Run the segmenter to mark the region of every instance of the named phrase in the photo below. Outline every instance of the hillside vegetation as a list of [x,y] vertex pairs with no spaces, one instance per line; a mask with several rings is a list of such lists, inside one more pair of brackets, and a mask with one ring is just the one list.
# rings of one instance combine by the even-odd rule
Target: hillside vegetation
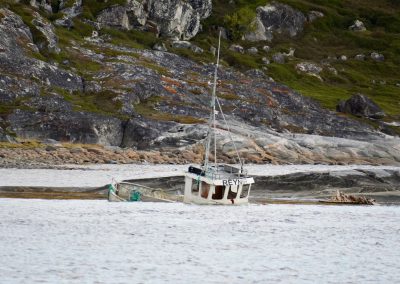
[[[264,72],[275,80],[286,84],[303,95],[316,99],[323,106],[334,110],[339,100],[348,98],[355,93],[362,93],[369,96],[382,107],[384,111],[396,120],[400,115],[400,2],[395,0],[374,1],[370,0],[295,0],[282,0],[278,2],[287,4],[305,13],[314,10],[322,12],[324,17],[306,25],[304,31],[298,36],[294,38],[276,35],[273,41],[253,43],[241,40],[241,34],[246,30],[251,29],[251,19],[256,15],[255,11],[258,6],[263,6],[272,1],[261,0],[251,1],[241,0],[231,1],[213,0],[213,14],[203,22],[203,30],[191,41],[205,50],[204,54],[195,54],[189,50],[168,48],[169,50],[197,61],[211,62],[215,60],[209,50],[210,46],[217,46],[217,26],[224,27],[234,35],[229,39],[224,39],[222,45],[222,56],[223,64],[243,70],[264,68]],[[42,49],[40,54],[32,54],[40,59],[60,63],[68,59],[69,65],[64,68],[74,68],[83,78],[90,76],[88,72],[99,70],[101,65],[85,60],[68,48],[71,40],[84,43],[83,38],[91,35],[93,28],[85,20],[92,20],[105,8],[117,4],[123,4],[125,0],[83,0],[83,13],[75,19],[73,28],[56,27],[56,33],[59,38],[60,53],[56,54]],[[102,29],[99,34],[110,34],[112,43],[142,49],[150,48],[156,43],[165,39],[156,38],[154,34],[132,30]],[[1,6],[6,6],[21,16],[26,24],[31,28],[35,43],[39,44],[45,40],[40,32],[31,24],[33,11],[37,11],[43,16],[53,22],[63,16],[58,13],[52,14],[30,7],[27,0],[19,4],[12,1],[2,1]],[[322,80],[295,70],[296,63],[307,61],[319,63],[330,58],[337,58],[343,55],[348,56],[348,61],[330,60],[329,64],[337,71],[337,75],[324,69],[321,75]],[[285,64],[272,63],[266,66],[261,59],[265,57],[269,57],[276,52],[288,52],[291,47],[295,49],[294,57],[290,58]],[[257,47],[261,52],[255,55],[237,53],[228,49],[233,42],[246,48]],[[347,28],[357,19],[363,21],[368,30],[362,33],[351,31]],[[385,62],[376,62],[370,58],[371,52],[379,52],[385,56]],[[358,54],[366,55],[366,61],[358,61],[353,58]],[[267,53],[262,51],[263,45],[269,45],[272,49]]]
[[[238,43],[245,47],[255,46],[261,49],[263,45],[268,44],[272,49],[269,54],[279,51],[288,52],[289,48],[295,48],[294,58],[284,65],[272,64],[268,66],[268,75],[278,81],[286,84],[303,94],[319,101],[324,106],[334,110],[339,100],[346,99],[351,95],[358,92],[368,95],[375,101],[389,114],[396,116],[400,115],[400,53],[400,2],[395,0],[372,1],[368,0],[348,1],[334,0],[282,0],[281,3],[285,3],[305,13],[313,10],[322,12],[325,16],[311,23],[307,24],[303,33],[295,38],[276,36],[272,43],[251,43],[239,40]],[[214,14],[206,21],[204,31],[195,39],[198,43],[215,42],[209,36],[212,26],[226,24],[226,15],[232,15],[238,11],[255,11],[256,7],[262,6],[271,1],[260,0],[254,1],[239,0],[232,4],[228,4],[224,1],[214,1]],[[304,61],[320,62],[329,58],[338,57],[342,55],[348,56],[348,61],[331,60],[330,65],[336,69],[339,73],[333,74],[324,70],[321,75],[323,81],[308,75],[299,73],[294,69],[297,63]],[[263,67],[261,59],[265,54],[257,56],[242,55],[228,51],[223,51],[223,59],[230,64],[242,69]],[[368,29],[364,32],[355,32],[347,29],[357,19],[363,21]],[[370,59],[371,52],[381,52],[385,57],[385,62],[376,62]],[[366,54],[366,61],[358,61],[353,59],[356,54]],[[224,48],[228,47],[231,42],[225,41]]]

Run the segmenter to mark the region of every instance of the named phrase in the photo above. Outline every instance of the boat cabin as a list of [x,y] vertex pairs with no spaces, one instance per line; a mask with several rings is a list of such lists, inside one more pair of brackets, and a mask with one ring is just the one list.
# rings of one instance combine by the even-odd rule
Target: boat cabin
[[254,183],[254,179],[249,177],[238,168],[227,165],[219,165],[210,167],[206,170],[191,166],[185,176],[185,184],[184,203],[209,204],[236,205],[247,204],[252,184]]

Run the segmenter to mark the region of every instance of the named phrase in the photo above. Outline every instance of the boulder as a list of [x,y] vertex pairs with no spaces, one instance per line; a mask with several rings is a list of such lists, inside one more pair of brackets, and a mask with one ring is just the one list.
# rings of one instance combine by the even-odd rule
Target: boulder
[[258,49],[255,47],[250,47],[252,48],[247,49],[247,53],[252,54],[254,55],[258,53]]
[[173,41],[171,44],[171,45],[173,48],[188,49],[192,50],[195,53],[203,53],[204,51],[204,50],[197,46],[193,44],[188,41]]
[[206,18],[211,14],[212,6],[211,0],[193,0],[189,1],[179,0],[163,0],[159,1],[151,0],[140,1],[132,0],[128,0],[125,5],[118,5],[107,8],[100,13],[97,17],[97,21],[103,26],[107,26],[118,27],[129,30],[133,28],[155,32],[159,36],[166,36],[178,40],[182,39],[187,40],[195,36],[200,31],[200,20]]
[[370,56],[374,61],[381,62],[385,61],[385,59],[384,55],[376,52],[372,52]]
[[243,53],[244,53],[244,48],[241,46],[236,44],[232,44],[229,48],[229,50],[236,52]]
[[286,59],[284,58],[286,57],[285,54],[279,52],[274,54],[273,54],[272,58],[273,62],[280,64],[284,64]]
[[374,102],[370,99],[364,95],[360,94],[356,94],[346,101],[341,101],[337,106],[337,111],[339,112],[348,113],[356,116],[377,119],[384,118],[385,114],[381,108]]
[[46,12],[51,13],[52,13],[52,10],[51,1],[41,0],[42,1],[36,0],[30,0],[29,3],[32,7],[34,7],[38,9],[40,8],[45,10]]
[[296,69],[301,72],[303,72],[314,76],[318,75],[322,72],[323,68],[316,64],[317,63],[307,62],[301,62],[296,65]]
[[189,0],[188,2],[199,15],[201,20],[209,17],[211,15],[212,11],[212,0]]
[[356,31],[365,31],[367,30],[364,23],[363,22],[359,20],[355,20],[353,24],[349,28],[349,30]]
[[244,38],[247,40],[256,41],[261,41],[265,40],[270,41],[273,39],[273,33],[285,34],[293,38],[303,31],[304,25],[306,21],[306,16],[301,12],[288,5],[276,2],[272,2],[265,6],[261,6],[256,9],[257,15],[255,21],[254,19],[255,30],[245,34]]
[[58,46],[58,38],[56,35],[54,26],[47,20],[40,15],[39,13],[35,12],[33,14],[34,19],[32,20],[32,24],[41,32],[46,39],[47,43],[46,46],[39,46],[40,50],[45,48],[49,51],[54,52],[58,54],[61,50]]
[[77,112],[68,110],[68,107],[61,109],[56,105],[56,109],[45,109],[35,112],[24,110],[16,110],[8,117],[11,131],[15,132],[20,137],[30,139],[44,139],[48,138],[60,141],[78,142],[81,143],[120,146],[123,135],[121,121],[117,118],[86,112]]
[[264,52],[268,53],[271,49],[270,46],[266,45],[264,46],[262,47],[264,48],[262,48]]
[[263,64],[267,64],[266,65],[270,64],[270,60],[266,57],[263,57],[262,60]]
[[311,11],[307,14],[307,20],[310,22],[312,22],[320,18],[323,18],[325,16],[322,12],[318,11],[313,11],[315,10]]
[[247,33],[243,36],[243,39],[249,41],[253,42],[266,41],[272,41],[273,38],[272,33],[268,32],[266,28],[259,18],[257,17],[253,22],[252,24],[254,28],[253,30]]
[[172,127],[173,123],[167,122],[160,122],[152,120],[140,118],[134,118],[129,120],[125,127],[123,138],[122,142],[121,147],[128,147],[135,148],[141,150],[147,150],[151,149],[154,145],[156,139],[161,136],[161,133]]
[[72,19],[81,14],[83,9],[82,8],[82,0],[73,0],[67,2],[71,5],[64,5],[67,3],[64,1],[60,1],[62,2],[60,5],[60,10],[59,12],[65,16],[63,17],[69,18],[67,19]]
[[366,57],[364,54],[358,54],[353,58],[356,60],[360,61],[364,61]]
[[348,59],[349,58],[345,55],[341,55],[340,57],[339,55],[339,60],[342,61],[347,61]]
[[164,43],[157,43],[153,46],[153,50],[162,51],[162,52],[166,52],[168,51]]

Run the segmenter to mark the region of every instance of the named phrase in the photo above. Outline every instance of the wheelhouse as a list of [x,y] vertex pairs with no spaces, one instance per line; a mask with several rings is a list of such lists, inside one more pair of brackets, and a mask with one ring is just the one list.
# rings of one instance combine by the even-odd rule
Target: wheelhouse
[[184,203],[210,204],[238,205],[247,204],[252,184],[254,183],[254,179],[241,172],[241,170],[228,165],[218,165],[218,167],[212,167],[205,171],[195,167],[189,167],[189,169],[185,176],[185,184]]

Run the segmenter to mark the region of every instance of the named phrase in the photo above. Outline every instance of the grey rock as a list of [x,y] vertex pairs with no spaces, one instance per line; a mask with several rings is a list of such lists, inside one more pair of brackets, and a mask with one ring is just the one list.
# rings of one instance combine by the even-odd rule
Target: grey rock
[[367,30],[364,23],[363,22],[359,20],[355,20],[353,24],[354,25],[352,25],[348,28],[353,31],[365,31]]
[[43,34],[47,41],[47,45],[46,47],[49,51],[54,52],[58,54],[61,50],[58,46],[58,39],[55,33],[55,29],[53,25],[48,21],[42,17],[39,13],[35,12],[33,14],[34,19],[32,20],[32,24]]
[[23,22],[21,18],[12,12],[6,9],[0,9],[0,13],[5,16],[0,21],[0,37],[2,40],[0,44],[0,48],[4,50],[0,55],[0,73],[17,74],[23,78],[32,78],[46,83],[72,91],[81,90],[83,86],[81,77],[77,75],[59,68],[56,66],[27,56],[26,51],[34,52],[38,52],[37,48],[33,42],[32,36],[28,28]]
[[177,48],[188,49],[192,50],[195,53],[201,53],[205,52],[199,47],[187,41],[173,41],[171,45],[172,45],[173,48]]
[[211,15],[212,11],[212,0],[189,0],[188,2],[199,15],[201,19],[205,19],[209,17]]
[[168,51],[164,43],[157,43],[153,46],[153,50],[157,50],[159,51],[166,52]]
[[286,59],[285,60],[285,55],[282,53],[278,52],[278,53],[273,54],[272,59],[273,62],[280,64],[284,64]]
[[318,19],[321,18],[323,18],[325,16],[322,12],[318,11],[313,11],[315,10],[311,11],[307,14],[307,18],[309,22],[313,22]]
[[71,19],[75,18],[76,17],[82,13],[82,0],[73,0],[72,5],[68,6],[70,7],[65,7],[65,2],[64,5],[60,5],[60,9],[61,8],[59,12],[63,14],[66,18]]
[[43,112],[36,112],[21,110],[17,110],[11,114],[8,118],[11,130],[16,133],[19,137],[33,139],[44,139],[48,138],[60,141],[66,141],[92,144],[115,145],[120,145],[122,140],[123,132],[121,121],[119,119],[95,114],[80,112],[76,112],[65,110],[59,110],[57,111],[48,109]]
[[46,12],[51,13],[52,13],[52,11],[51,2],[44,0],[38,1],[40,0],[30,0],[30,2],[29,2],[31,6],[39,9],[40,8],[44,9]]
[[246,70],[245,74],[250,77],[255,78],[261,79],[265,79],[266,77],[265,73],[262,70],[258,69],[252,69],[247,71]]
[[300,71],[308,74],[317,75],[321,73],[323,69],[323,68],[316,64],[317,63],[307,62],[301,62],[296,65],[296,69]]
[[381,108],[377,104],[367,97],[361,94],[356,94],[346,101],[341,101],[337,107],[337,111],[352,114],[356,116],[378,119],[384,118],[385,114]]
[[385,59],[384,55],[376,52],[372,52],[370,56],[374,61],[381,62],[385,61]]
[[337,69],[331,66],[327,66],[328,71],[333,74],[336,75],[338,75],[338,71],[336,70]]
[[347,61],[348,59],[349,58],[345,55],[341,55],[340,57],[339,55],[339,60],[343,61]]
[[294,57],[295,51],[295,49],[293,48],[289,48],[289,49],[288,53],[283,54],[287,57]]
[[119,27],[129,30],[133,28],[155,32],[160,36],[166,36],[178,40],[180,39],[187,40],[195,36],[200,31],[200,20],[206,18],[211,14],[212,4],[211,0],[193,0],[189,1],[177,0],[160,0],[162,1],[147,0],[143,1],[129,0],[126,5],[118,5],[110,7],[102,11],[97,17],[97,21],[103,26]]
[[127,12],[128,11],[127,7],[116,5],[118,6],[113,6],[106,9],[101,12],[96,18],[98,23],[102,26],[121,28],[128,30],[130,30],[132,27],[129,20]]
[[167,122],[162,122],[144,119],[135,118],[137,119],[130,119],[126,125],[122,142],[120,147],[134,147],[140,150],[143,149],[150,149],[155,143],[156,139],[160,137],[162,132],[172,127],[173,123]]
[[203,49],[197,46],[192,44],[191,49],[194,53],[203,53],[204,51]]
[[262,47],[264,48],[262,48],[264,52],[268,53],[271,49],[270,46],[266,45],[264,46]]
[[266,65],[270,64],[270,60],[266,57],[263,57],[262,60],[263,64],[267,64]]
[[[66,6],[66,1],[61,0],[60,3],[59,8],[59,12],[62,16],[62,18],[58,19],[54,22],[55,25],[64,27],[69,29],[73,27],[74,26],[73,19],[81,14],[83,10],[82,7],[82,0],[73,0],[73,2],[69,2],[67,3],[72,4],[67,7]],[[91,22],[92,21],[86,20],[87,22]]]
[[266,40],[271,41],[273,38],[273,33],[286,34],[293,38],[303,31],[306,20],[305,16],[302,12],[298,11],[287,5],[276,2],[273,2],[262,7],[258,7],[256,11],[257,15],[254,24],[256,28],[255,30],[245,35],[245,39],[255,41],[259,41]]
[[192,45],[189,41],[173,41],[172,44],[171,44],[173,48],[176,48],[189,49],[193,46]]
[[250,47],[252,48],[247,49],[247,53],[252,54],[254,55],[258,53],[258,49],[255,47]]
[[66,17],[62,17],[64,18],[58,19],[53,23],[57,26],[60,26],[65,28],[70,29],[74,26],[74,24],[72,20]]
[[244,48],[241,46],[236,44],[232,44],[229,48],[229,50],[236,52],[243,53],[244,53]]
[[[35,50],[29,30],[18,16],[8,11],[0,20],[1,51],[0,56],[0,104],[16,105],[11,113],[2,115],[4,122],[0,126],[5,133],[16,133],[20,138],[52,139],[63,141],[132,147],[147,150],[181,149],[203,142],[209,116],[210,87],[208,83],[214,71],[214,64],[200,64],[172,53],[137,49],[114,45],[105,41],[85,46],[72,42],[70,47],[86,59],[102,65],[99,70],[82,71],[89,81],[84,81],[72,71],[29,57]],[[393,163],[400,162],[399,139],[386,135],[359,121],[340,116],[323,108],[318,104],[283,85],[275,82],[261,73],[265,70],[251,70],[244,74],[222,65],[219,71],[221,99],[233,136],[246,160],[258,162],[295,163]],[[96,97],[104,106],[103,95],[112,95],[109,102],[118,105],[110,114],[107,106],[92,113],[78,102]],[[231,159],[232,144],[228,138],[225,125],[218,124],[218,152],[223,154],[225,158]],[[187,122],[188,124],[176,123],[171,120]],[[102,50],[116,51],[102,54]],[[281,54],[285,60],[287,54]]]
[[245,34],[243,38],[245,40],[253,42],[266,41],[270,41],[274,38],[271,32],[268,32],[266,28],[260,19],[258,17],[253,21],[252,25],[254,26],[254,30],[251,31]]
[[211,54],[215,56],[217,51],[217,49],[213,46],[211,46],[209,50]]
[[356,60],[360,61],[364,61],[366,57],[364,54],[358,54],[353,58]]

